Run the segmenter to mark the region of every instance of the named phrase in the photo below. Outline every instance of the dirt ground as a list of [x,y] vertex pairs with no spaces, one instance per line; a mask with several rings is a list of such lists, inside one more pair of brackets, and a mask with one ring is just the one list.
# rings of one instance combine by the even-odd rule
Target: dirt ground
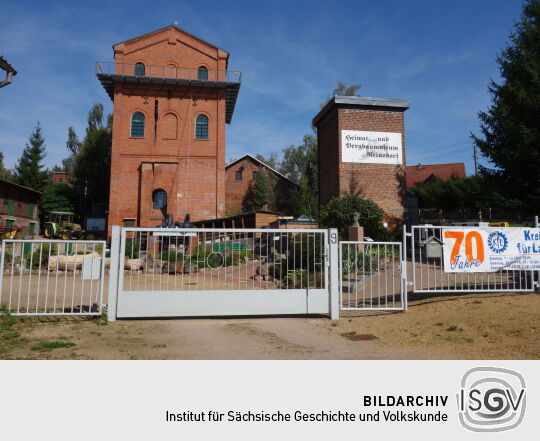
[[344,316],[336,324],[324,317],[204,319],[124,320],[109,324],[102,318],[95,320],[83,318],[22,318],[4,317],[0,324],[0,358],[5,359],[308,359],[540,359],[540,296],[536,294],[498,296],[479,295],[457,298],[441,298],[412,301],[408,311],[390,314],[363,314]]

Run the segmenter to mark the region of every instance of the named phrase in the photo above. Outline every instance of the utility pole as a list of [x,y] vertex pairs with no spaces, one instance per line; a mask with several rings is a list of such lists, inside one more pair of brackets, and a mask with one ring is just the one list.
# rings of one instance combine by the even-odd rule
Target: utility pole
[[478,164],[477,153],[476,144],[474,144],[473,149],[474,164],[475,170],[475,176],[478,176]]

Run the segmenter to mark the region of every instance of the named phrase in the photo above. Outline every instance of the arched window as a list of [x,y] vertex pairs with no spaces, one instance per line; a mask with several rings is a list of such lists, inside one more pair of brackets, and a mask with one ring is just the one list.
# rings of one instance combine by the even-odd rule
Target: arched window
[[139,62],[135,64],[134,73],[134,75],[139,76],[144,76],[145,74],[145,66],[144,64]]
[[158,209],[164,211],[166,211],[167,205],[167,195],[165,191],[161,189],[158,189],[153,191],[152,198],[152,208],[154,209]]
[[143,113],[139,112],[135,112],[132,116],[131,121],[131,137],[138,138],[143,138],[144,136],[145,117]]
[[200,114],[202,115],[197,116],[196,120],[195,129],[195,138],[197,139],[204,140],[208,139],[208,118],[206,115]]
[[201,65],[198,69],[197,74],[197,79],[203,81],[207,81],[208,79],[208,70],[206,67],[202,66]]
[[175,114],[172,113],[168,113],[163,116],[161,123],[162,129],[162,139],[177,139],[178,120]]
[[177,78],[177,67],[176,65],[171,63],[167,65],[167,70],[166,68],[167,73],[166,77],[173,78]]

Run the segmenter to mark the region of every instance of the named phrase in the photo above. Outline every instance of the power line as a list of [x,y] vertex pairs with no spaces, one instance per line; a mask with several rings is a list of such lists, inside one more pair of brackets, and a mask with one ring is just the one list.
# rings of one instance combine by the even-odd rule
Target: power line
[[432,147],[424,149],[419,150],[415,150],[415,152],[420,153],[425,152],[429,152],[435,149],[441,149],[445,148],[461,146],[461,145],[470,144],[471,140],[464,140],[462,141],[458,141],[454,143],[441,146]]

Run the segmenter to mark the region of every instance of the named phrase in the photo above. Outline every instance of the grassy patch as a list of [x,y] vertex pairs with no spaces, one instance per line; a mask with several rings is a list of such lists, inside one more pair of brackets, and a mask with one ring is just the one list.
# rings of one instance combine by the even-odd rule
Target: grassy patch
[[104,312],[102,312],[102,314],[94,319],[94,323],[99,326],[109,325],[108,324],[107,314]]
[[152,348],[166,348],[166,344],[156,344],[152,346],[154,347]]
[[17,322],[17,318],[11,315],[6,305],[1,305],[0,308],[0,331],[7,330],[11,329],[13,325]]
[[447,331],[452,332],[457,330],[458,328],[457,326],[451,325],[453,326],[449,326],[446,330]]
[[59,341],[53,341],[49,342],[43,342],[36,345],[31,348],[32,351],[36,351],[45,352],[51,351],[55,349],[72,347],[76,346],[76,344],[71,342]]
[[16,332],[4,332],[1,336],[2,339],[5,340],[11,340],[16,339],[20,337],[20,333]]

